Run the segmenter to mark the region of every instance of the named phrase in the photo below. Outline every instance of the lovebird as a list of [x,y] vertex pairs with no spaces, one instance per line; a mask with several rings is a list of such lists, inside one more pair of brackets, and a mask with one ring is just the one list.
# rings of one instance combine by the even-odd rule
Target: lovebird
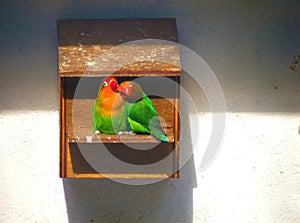
[[126,122],[127,116],[126,109],[123,104],[123,98],[119,93],[120,87],[116,78],[114,77],[109,77],[103,84],[100,88],[96,99],[93,106],[92,111],[93,120],[92,131],[95,133],[111,134],[115,134],[121,131],[125,131],[127,127]]
[[126,102],[123,104],[126,108],[128,119],[129,126],[132,131],[138,133],[143,133],[150,134],[156,138],[162,140],[160,141],[168,142],[168,138],[166,137],[165,133],[161,127],[160,120],[158,114],[153,105],[152,102],[146,94],[138,83],[131,81],[125,81],[120,84],[120,89],[121,87],[120,93],[123,98]]

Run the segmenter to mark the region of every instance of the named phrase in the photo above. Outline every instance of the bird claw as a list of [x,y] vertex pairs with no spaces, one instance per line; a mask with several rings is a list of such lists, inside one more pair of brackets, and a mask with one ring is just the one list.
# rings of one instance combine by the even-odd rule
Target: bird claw
[[135,135],[137,134],[132,131],[119,131],[117,134],[119,138],[121,135]]

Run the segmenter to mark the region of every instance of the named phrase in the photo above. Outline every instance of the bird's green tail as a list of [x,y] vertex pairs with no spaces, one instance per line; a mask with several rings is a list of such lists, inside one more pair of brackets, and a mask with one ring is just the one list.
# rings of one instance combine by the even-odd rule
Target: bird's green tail
[[165,134],[159,129],[154,129],[154,131],[151,131],[151,135],[152,135],[158,139],[159,139],[164,142],[169,142],[169,141]]

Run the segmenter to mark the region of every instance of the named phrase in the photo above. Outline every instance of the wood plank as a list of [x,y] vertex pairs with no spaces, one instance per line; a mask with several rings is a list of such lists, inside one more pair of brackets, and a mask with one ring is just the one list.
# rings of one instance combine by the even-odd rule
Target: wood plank
[[146,73],[140,70],[141,71],[137,70],[136,72],[126,72],[126,70],[122,70],[112,73],[108,71],[108,72],[88,71],[80,70],[76,70],[78,71],[67,72],[61,73],[60,76],[63,77],[71,78],[82,77],[106,77],[110,76],[121,77],[145,77],[143,76],[151,77],[155,77],[159,76],[166,77],[176,77],[181,75],[181,73],[173,72],[169,72],[161,73],[157,71],[157,72],[152,70],[151,73]]
[[60,117],[59,115],[60,130],[59,134],[60,140],[60,177],[65,177],[66,175],[66,133],[65,112],[66,114],[65,103],[65,94],[63,85],[62,80],[63,79],[59,78],[58,87],[59,85],[59,107]]
[[180,66],[178,49],[177,46],[149,45],[151,46],[118,46],[118,49],[109,51],[111,48],[104,49],[98,46],[87,46],[75,46],[59,47],[59,69],[60,75],[65,77],[88,76],[90,77],[95,76],[109,76],[113,74],[117,76],[131,76],[135,75],[144,76],[148,74],[152,76],[179,76],[181,71]]
[[[140,75],[179,76],[181,71],[179,51],[176,45],[163,43],[152,45],[138,45],[136,44],[128,46],[123,44],[134,40],[151,39],[159,39],[177,42],[176,19],[165,18],[167,19],[130,19],[104,20],[100,19],[76,20],[58,20],[58,39],[59,45],[58,49],[59,63],[59,71],[60,75],[65,77],[86,76],[108,76],[114,73],[119,76]],[[111,50],[118,45],[118,50]]]
[[149,178],[156,179],[165,179],[171,177],[165,174],[120,174],[108,173],[106,174],[73,174],[67,177],[70,178],[100,178],[119,179],[130,179],[134,178],[141,179],[145,178],[145,179]]
[[[83,174],[93,174],[100,175],[92,166],[96,159],[96,165],[101,164],[99,172],[104,175],[108,174],[125,175],[147,175],[151,176],[154,174],[171,176],[174,172],[173,167],[173,159],[169,156],[174,149],[172,144],[168,143],[152,144],[151,149],[143,150],[139,150],[131,146],[134,144],[98,144],[74,143],[68,143],[66,148],[67,150],[67,177],[74,177]],[[87,161],[85,156],[81,152],[86,151],[83,153],[88,153],[92,160]],[[138,144],[137,148],[145,146],[145,144]],[[149,164],[154,164],[153,166],[149,166]],[[164,163],[159,161],[164,160]]]
[[[175,103],[174,102],[175,106],[173,113],[174,117],[174,130],[175,128],[174,135],[175,150],[174,157],[174,164],[173,162],[175,172],[172,177],[175,178],[179,178],[180,161],[179,152],[179,145],[180,131],[180,127],[179,104],[179,98],[175,97],[174,99]],[[180,87],[179,89],[180,82],[180,78],[178,77],[176,77],[176,81],[178,84],[176,88],[175,86],[175,95],[180,95]]]

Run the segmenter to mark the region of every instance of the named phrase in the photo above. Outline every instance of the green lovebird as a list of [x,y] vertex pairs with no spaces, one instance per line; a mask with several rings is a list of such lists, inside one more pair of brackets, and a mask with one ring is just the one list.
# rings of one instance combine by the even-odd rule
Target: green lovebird
[[127,121],[126,120],[127,116],[126,109],[123,102],[124,102],[122,96],[118,92],[120,88],[118,84],[117,79],[113,77],[109,77],[103,84],[100,88],[92,110],[93,122],[92,129],[94,133],[115,134],[121,131],[126,131],[126,125]]
[[130,128],[133,132],[150,134],[156,138],[162,140],[160,141],[168,142],[168,138],[166,137],[165,133],[161,127],[160,120],[158,114],[153,105],[152,102],[142,89],[138,83],[131,81],[125,81],[120,84],[120,89],[121,87],[120,93],[125,101],[126,101],[125,106],[127,111],[128,117],[128,121]]

